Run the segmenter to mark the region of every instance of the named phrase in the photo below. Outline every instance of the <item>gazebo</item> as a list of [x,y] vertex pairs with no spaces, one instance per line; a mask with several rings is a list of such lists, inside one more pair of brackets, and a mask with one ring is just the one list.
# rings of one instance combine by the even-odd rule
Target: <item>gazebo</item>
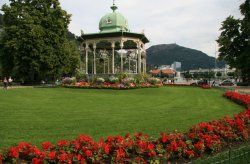
[[[124,16],[116,11],[118,8],[114,2],[112,7],[111,5],[112,12],[107,14],[102,17],[99,23],[99,28],[100,32],[97,33],[81,34],[81,49],[84,54],[85,58],[85,73],[94,75],[101,74],[105,74],[112,75],[120,73],[135,74],[146,74],[146,53],[145,44],[149,42],[149,41],[143,32],[139,33],[130,32],[127,21]],[[97,67],[98,61],[103,61],[103,71],[97,73]],[[91,67],[92,65],[92,72],[89,68],[89,63]]]

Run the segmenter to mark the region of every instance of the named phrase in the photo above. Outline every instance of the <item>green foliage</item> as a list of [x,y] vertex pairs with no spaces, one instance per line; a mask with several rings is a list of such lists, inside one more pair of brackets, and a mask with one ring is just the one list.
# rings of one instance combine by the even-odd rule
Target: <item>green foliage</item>
[[108,80],[111,84],[118,84],[119,82],[119,78],[114,76],[110,76]]
[[249,163],[250,159],[250,146],[249,141],[248,143],[244,143],[243,146],[230,148],[229,150],[224,150],[226,151],[217,154],[213,156],[211,156],[205,157],[203,160],[202,158],[192,162],[192,163],[197,164],[202,164],[219,163],[243,163],[241,164]]
[[235,73],[233,72],[228,72],[227,75],[228,76],[234,77],[235,75]]
[[241,74],[244,81],[250,80],[250,54],[249,56],[250,48],[250,0],[245,0],[245,2],[240,6],[240,10],[243,17],[243,19],[236,19],[232,16],[229,16],[226,20],[222,22],[221,33],[217,41],[220,47],[219,50],[220,54],[219,55],[219,59],[227,61],[227,62],[231,67],[235,67],[237,69],[241,71]]
[[156,85],[154,84],[159,84],[161,82],[160,79],[152,77],[150,78],[148,78],[147,81],[151,84]]
[[72,84],[75,84],[76,82],[76,78],[72,77],[73,78],[67,77],[61,80],[63,81],[60,83],[65,84],[70,84],[68,85]]
[[222,73],[221,72],[217,72],[216,75],[217,77],[221,77],[222,75]]
[[189,71],[187,71],[184,73],[184,77],[187,79],[193,78],[192,77],[192,73],[191,75]]
[[78,71],[76,74],[76,80],[79,81],[87,81],[87,75],[85,73],[81,72]]
[[4,23],[3,22],[3,16],[0,12],[0,27],[1,29]]
[[226,20],[222,22],[222,26],[220,30],[222,30],[221,34],[218,40],[216,41],[218,42],[220,47],[219,50],[220,54],[219,55],[219,59],[227,61],[228,64],[232,67],[236,67],[238,60],[237,62],[238,51],[240,51],[239,47],[237,46],[241,41],[239,37],[240,35],[240,20],[236,19],[233,18],[235,17],[229,16]]
[[194,72],[193,77],[195,79],[200,79],[201,77],[199,72]]
[[78,64],[79,60],[79,55],[76,49],[76,45],[74,43],[67,40],[68,25],[70,21],[70,16],[65,11],[61,9],[59,1],[55,0],[50,1],[44,0],[21,1],[11,0],[9,6],[5,5],[1,8],[4,13],[4,33],[0,43],[1,55],[0,55],[3,68],[4,74],[9,75],[14,75],[18,78],[22,79],[26,82],[36,82],[42,79],[55,79],[63,75],[73,75]]
[[214,78],[215,74],[213,71],[208,71],[210,72],[205,72],[203,73],[203,77],[201,78],[206,78],[211,79],[209,78]]
[[115,76],[118,77],[119,81],[121,81],[123,79],[128,77],[129,76],[125,73],[120,73]]
[[142,83],[147,81],[145,80],[147,80],[149,76],[146,74],[137,74],[134,78],[137,84],[138,83]]

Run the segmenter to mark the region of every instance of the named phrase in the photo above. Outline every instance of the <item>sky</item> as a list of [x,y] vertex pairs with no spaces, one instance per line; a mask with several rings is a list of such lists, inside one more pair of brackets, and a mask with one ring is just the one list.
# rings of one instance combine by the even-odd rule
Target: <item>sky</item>
[[[115,0],[115,3],[118,7],[117,12],[121,13],[128,21],[130,31],[140,33],[144,31],[145,35],[150,41],[146,47],[159,44],[168,44],[175,43],[181,46],[199,50],[210,56],[217,57],[218,53],[216,52],[218,48],[216,41],[220,34],[221,23],[230,15],[234,16],[236,18],[240,18],[239,6],[246,0],[164,0]],[[79,36],[82,30],[86,33],[94,33],[99,32],[99,22],[102,16],[112,11],[109,7],[113,5],[113,0],[59,0],[63,9],[67,11],[67,13],[72,15],[69,29],[71,32]],[[0,0],[0,6],[8,2],[8,0]]]

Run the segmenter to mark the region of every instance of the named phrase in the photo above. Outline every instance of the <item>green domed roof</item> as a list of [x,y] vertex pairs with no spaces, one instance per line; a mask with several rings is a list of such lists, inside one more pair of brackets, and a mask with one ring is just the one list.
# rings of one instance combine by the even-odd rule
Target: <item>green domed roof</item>
[[128,26],[127,20],[125,18],[122,14],[116,12],[117,6],[114,5],[110,8],[114,11],[111,13],[109,13],[103,16],[100,21],[99,24],[99,28],[101,33],[108,32],[112,32],[125,31],[129,31]]

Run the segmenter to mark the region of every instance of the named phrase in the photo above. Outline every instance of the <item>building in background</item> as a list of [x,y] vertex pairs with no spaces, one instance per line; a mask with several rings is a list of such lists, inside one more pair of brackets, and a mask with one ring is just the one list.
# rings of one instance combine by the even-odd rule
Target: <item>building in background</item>
[[176,62],[172,63],[171,68],[179,72],[181,71],[181,62],[174,61]]

